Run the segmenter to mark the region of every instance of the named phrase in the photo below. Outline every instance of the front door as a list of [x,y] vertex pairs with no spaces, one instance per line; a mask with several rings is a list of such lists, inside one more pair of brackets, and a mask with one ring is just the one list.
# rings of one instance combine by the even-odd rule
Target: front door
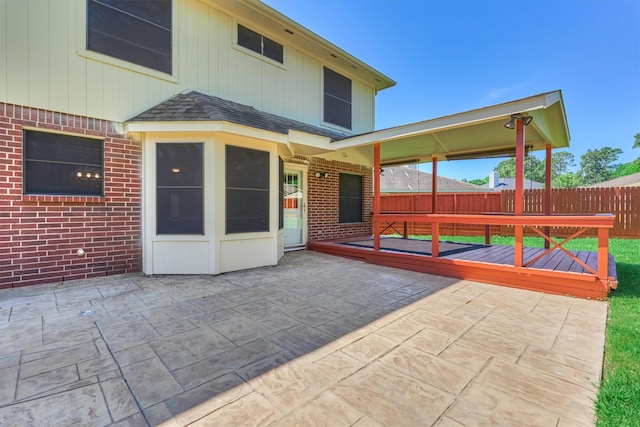
[[303,172],[299,170],[292,170],[284,169],[284,186],[283,190],[284,194],[284,244],[285,248],[291,248],[304,245],[304,223],[305,203],[303,183]]

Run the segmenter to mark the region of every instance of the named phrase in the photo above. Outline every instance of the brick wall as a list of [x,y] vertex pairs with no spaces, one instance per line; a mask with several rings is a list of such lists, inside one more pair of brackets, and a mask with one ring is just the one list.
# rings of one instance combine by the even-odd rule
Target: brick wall
[[[308,197],[308,219],[309,225],[308,235],[309,241],[313,241],[360,236],[368,236],[372,234],[372,224],[373,196],[372,169],[368,167],[333,161],[329,161],[318,158],[311,158],[309,162],[308,178],[309,182]],[[349,223],[345,224],[339,223],[339,173],[346,173],[359,175],[363,176],[363,223]],[[328,176],[324,178],[315,177],[316,172],[327,172]]]
[[[120,132],[119,124],[101,120],[0,103],[0,288],[5,288],[141,271],[141,144],[125,138]],[[79,197],[22,195],[22,147],[23,127],[41,130],[53,130],[79,136],[89,135],[104,138],[104,197]],[[78,256],[77,249],[83,249],[86,255]]]

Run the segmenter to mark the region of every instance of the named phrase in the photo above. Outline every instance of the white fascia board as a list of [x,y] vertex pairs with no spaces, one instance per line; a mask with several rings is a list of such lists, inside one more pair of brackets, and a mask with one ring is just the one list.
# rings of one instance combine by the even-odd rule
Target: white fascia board
[[[331,144],[330,138],[326,137],[293,130],[289,130],[287,146],[291,152],[303,152],[300,154],[317,154],[335,151],[335,149]],[[295,146],[300,146],[309,147],[302,150],[299,149]]]
[[145,121],[141,122],[130,122],[125,125],[125,133],[132,133],[155,132],[209,132],[226,133],[250,138],[259,139],[281,144],[287,144],[288,140],[288,136],[283,134],[222,121],[194,121],[184,122],[178,121],[148,122]]
[[386,129],[344,139],[331,144],[337,149],[373,144],[377,142],[384,142],[461,127],[479,123],[508,118],[513,114],[522,113],[547,108],[560,100],[560,91],[542,94],[515,101],[475,110],[423,121]]

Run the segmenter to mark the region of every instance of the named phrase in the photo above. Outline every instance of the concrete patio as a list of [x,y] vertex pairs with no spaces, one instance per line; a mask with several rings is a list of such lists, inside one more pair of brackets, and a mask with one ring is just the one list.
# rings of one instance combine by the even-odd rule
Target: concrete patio
[[140,426],[155,425],[278,426],[301,425],[342,426],[476,426],[480,425],[585,426],[594,424],[593,408],[602,366],[607,303],[532,292],[382,267],[308,251],[288,252],[278,266],[215,276],[121,276],[0,291],[0,426],[105,425]]

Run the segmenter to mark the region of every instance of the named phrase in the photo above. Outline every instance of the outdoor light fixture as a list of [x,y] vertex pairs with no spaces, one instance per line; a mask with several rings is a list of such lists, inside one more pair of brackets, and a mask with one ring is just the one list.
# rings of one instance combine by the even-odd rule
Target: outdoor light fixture
[[316,178],[321,179],[327,178],[329,175],[329,173],[327,172],[316,172],[315,174]]
[[516,114],[512,114],[510,120],[506,123],[505,123],[504,127],[510,129],[515,129],[516,125],[516,123],[515,123],[517,119],[521,119],[522,120],[524,125],[527,126],[530,124],[534,117],[530,116],[526,116],[522,113],[518,113]]

